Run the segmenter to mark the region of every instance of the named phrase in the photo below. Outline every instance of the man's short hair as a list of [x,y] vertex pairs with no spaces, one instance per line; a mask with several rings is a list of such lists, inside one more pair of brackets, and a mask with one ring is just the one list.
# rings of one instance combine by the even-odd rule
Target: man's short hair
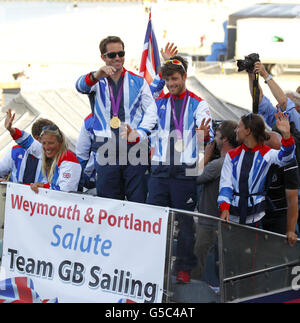
[[230,120],[225,120],[220,123],[217,128],[216,131],[219,131],[221,134],[221,138],[227,138],[228,141],[231,146],[235,148],[236,147],[239,145],[236,139],[236,134],[235,130],[238,126],[238,123],[234,121]]
[[287,91],[286,94],[294,103],[296,106],[300,107],[300,93],[291,91]]
[[[166,62],[161,68],[160,73],[161,71],[162,78],[165,78],[172,75],[176,72],[178,72],[183,76],[187,73],[188,65],[188,64],[187,60],[180,56],[175,56],[166,61]],[[177,60],[181,62],[181,64],[176,64],[172,63],[172,60]]]
[[268,131],[269,136],[270,136],[269,140],[268,140],[263,143],[273,149],[280,150],[281,146],[281,141],[282,137],[280,133],[280,132],[275,131],[271,130],[273,131]]
[[42,133],[42,128],[46,126],[51,126],[55,124],[51,121],[52,120],[41,118],[38,119],[38,120],[34,122],[32,126],[31,131],[33,137],[40,137],[41,131]]
[[124,42],[122,41],[120,37],[116,36],[109,36],[103,39],[102,39],[99,45],[100,52],[102,55],[106,53],[107,51],[107,44],[112,43],[120,43],[122,46],[124,51],[125,47]]

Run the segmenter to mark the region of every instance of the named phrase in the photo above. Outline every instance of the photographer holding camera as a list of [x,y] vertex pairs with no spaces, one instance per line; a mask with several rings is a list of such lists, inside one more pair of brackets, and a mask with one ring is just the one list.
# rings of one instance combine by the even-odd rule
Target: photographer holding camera
[[[255,84],[255,80],[257,80],[257,89],[258,113],[263,117],[268,126],[276,130],[276,121],[275,114],[280,111],[288,115],[291,126],[291,133],[295,140],[296,146],[296,156],[299,164],[299,142],[297,138],[297,134],[300,129],[300,115],[297,110],[297,106],[296,102],[292,101],[293,97],[285,93],[266,70],[263,64],[259,61],[259,57],[256,57],[256,60],[245,60],[242,64],[238,62],[239,70],[247,69],[249,80],[249,89],[254,101],[254,93],[253,88]],[[277,204],[274,209],[270,210],[266,209],[266,215],[263,222],[263,229],[280,233],[284,233],[284,223],[286,223],[286,230],[289,242],[292,246],[295,242],[295,226],[297,222],[298,214],[298,192],[297,185],[299,185],[298,169],[297,160],[283,167],[273,168],[269,175],[272,179],[267,194],[271,200],[277,195],[277,201],[287,207],[279,209]],[[278,103],[277,107],[274,107],[271,102],[264,94],[258,82],[258,74],[264,79],[274,97]],[[248,63],[247,68],[243,68],[246,64],[244,63]],[[250,54],[249,56],[253,58]]]
[[[253,73],[254,65],[255,63],[259,61],[259,56],[257,53],[253,53],[244,57],[246,58],[243,60],[237,60],[238,72],[245,70],[249,73]],[[255,72],[252,82],[251,93],[253,100],[252,112],[254,113],[258,113],[258,107],[260,99],[260,89],[258,81],[258,76],[260,76],[256,73]]]
[[[277,107],[274,107],[270,100],[264,95],[261,87],[257,81],[258,93],[259,93],[258,100],[258,112],[264,119],[268,126],[272,128],[276,122],[275,115],[278,111],[283,112],[288,114],[290,122],[293,122],[297,130],[300,131],[300,115],[296,108],[296,104],[289,98],[275,81],[273,77],[266,70],[263,64],[258,60],[252,60],[250,66],[247,66],[247,70],[249,79],[249,87],[252,98],[255,99],[254,96],[255,91],[253,92],[254,81],[258,79],[259,74],[265,81],[265,82],[269,87],[274,97],[278,103]],[[244,70],[239,67],[239,62],[238,60],[239,71]],[[246,60],[242,62],[250,62],[250,60]],[[251,57],[252,53],[247,58]]]

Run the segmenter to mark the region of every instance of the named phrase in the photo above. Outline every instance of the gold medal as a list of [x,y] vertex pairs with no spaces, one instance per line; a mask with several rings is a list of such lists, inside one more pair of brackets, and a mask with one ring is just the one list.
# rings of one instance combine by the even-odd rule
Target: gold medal
[[183,152],[184,150],[184,141],[182,139],[178,139],[175,144],[175,150],[178,152]]
[[121,123],[120,119],[118,117],[114,116],[110,121],[110,124],[111,128],[116,129],[120,127]]

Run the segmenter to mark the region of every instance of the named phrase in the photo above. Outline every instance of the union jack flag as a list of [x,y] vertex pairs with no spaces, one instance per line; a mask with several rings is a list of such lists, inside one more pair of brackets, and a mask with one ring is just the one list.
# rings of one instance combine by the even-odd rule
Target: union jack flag
[[151,20],[151,11],[149,14],[149,19],[144,42],[144,47],[142,56],[141,61],[139,74],[144,77],[149,85],[150,85],[156,74],[158,74],[160,66],[160,60],[158,47]]
[[34,289],[34,285],[32,279],[25,277],[14,277],[16,278],[11,278],[1,281],[0,282],[0,303],[59,303],[57,298],[51,300],[47,299],[42,300],[38,294]]
[[132,299],[122,298],[117,302],[120,303],[135,303],[137,302],[130,300]]

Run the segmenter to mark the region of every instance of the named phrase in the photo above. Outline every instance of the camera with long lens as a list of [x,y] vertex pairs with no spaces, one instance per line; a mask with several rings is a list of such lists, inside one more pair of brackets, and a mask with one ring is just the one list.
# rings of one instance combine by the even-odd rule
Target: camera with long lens
[[255,53],[253,53],[245,57],[245,59],[243,60],[237,60],[238,72],[245,70],[249,73],[252,73],[254,68],[254,64],[258,61],[260,61],[259,56],[259,54]]

